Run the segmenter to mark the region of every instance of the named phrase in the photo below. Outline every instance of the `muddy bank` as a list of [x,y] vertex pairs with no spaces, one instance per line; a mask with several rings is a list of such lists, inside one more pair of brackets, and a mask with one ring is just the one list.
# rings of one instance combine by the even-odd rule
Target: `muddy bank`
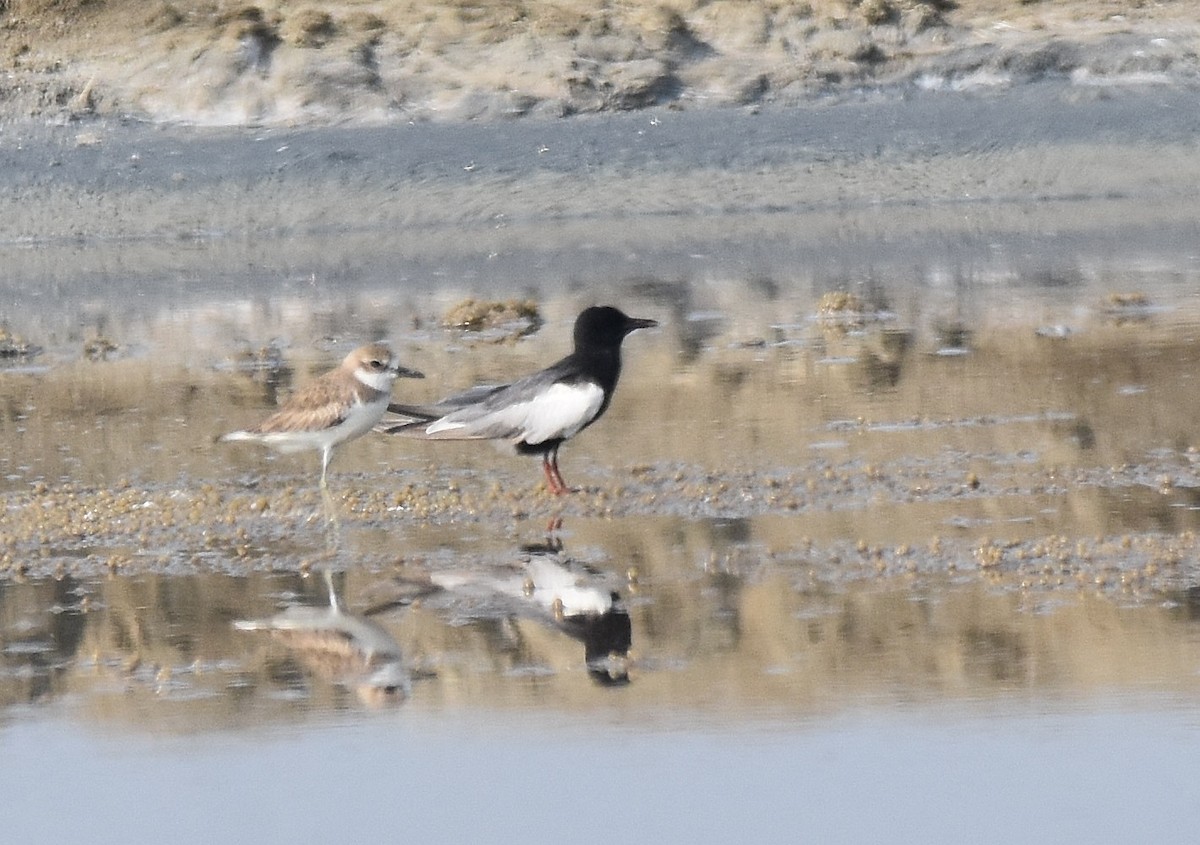
[[729,105],[792,104],[870,89],[994,89],[1048,79],[1071,80],[1083,86],[1186,84],[1196,79],[1199,26],[1188,1],[1142,4],[1081,2],[1030,3],[1013,0],[807,0],[803,2],[706,2],[674,0],[659,3],[507,2],[476,4],[462,2],[366,4],[348,1],[315,5],[279,0],[254,4],[13,0],[0,7],[0,57],[7,75],[0,87],[0,110],[11,117],[75,118],[126,115],[141,119],[219,125],[486,119],[530,115],[546,117],[671,105],[686,109]]

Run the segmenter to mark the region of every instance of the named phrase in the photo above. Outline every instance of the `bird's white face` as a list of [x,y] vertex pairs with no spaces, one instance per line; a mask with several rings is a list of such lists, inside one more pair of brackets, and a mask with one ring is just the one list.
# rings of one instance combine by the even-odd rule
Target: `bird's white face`
[[372,344],[354,352],[354,375],[360,382],[376,390],[389,392],[398,375],[398,370],[394,356],[389,348],[380,344]]

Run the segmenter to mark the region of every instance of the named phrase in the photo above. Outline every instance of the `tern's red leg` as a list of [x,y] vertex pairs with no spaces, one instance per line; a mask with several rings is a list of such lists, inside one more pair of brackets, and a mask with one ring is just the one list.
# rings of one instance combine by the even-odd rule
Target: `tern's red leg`
[[556,495],[562,495],[570,491],[562,477],[557,464],[557,449],[545,454],[543,457],[543,467],[551,492]]

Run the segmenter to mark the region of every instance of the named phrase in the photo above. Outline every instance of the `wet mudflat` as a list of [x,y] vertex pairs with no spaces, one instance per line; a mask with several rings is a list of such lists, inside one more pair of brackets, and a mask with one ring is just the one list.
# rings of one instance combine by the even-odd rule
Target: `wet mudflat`
[[[0,708],[4,826],[36,841],[59,796],[70,793],[80,834],[303,841],[391,832],[443,842],[486,831],[498,839],[657,837],[921,841],[1027,835],[1181,839],[1192,825],[1199,635],[1195,376],[1200,317],[1192,203],[1154,177],[1084,194],[1056,169],[1061,147],[1009,140],[986,161],[1017,173],[1037,159],[1027,191],[984,200],[872,203],[870,181],[787,158],[725,163],[735,183],[784,182],[809,166],[815,192],[844,200],[713,208],[678,218],[628,209],[616,197],[583,223],[569,209],[492,225],[471,184],[440,175],[425,225],[398,238],[387,215],[344,229],[240,224],[234,235],[196,214],[205,236],[165,241],[158,228],[179,198],[151,179],[148,201],[117,190],[112,237],[8,241],[7,355],[0,370]],[[419,443],[369,436],[341,448],[330,467],[337,527],[323,515],[315,454],[280,456],[213,438],[261,419],[279,400],[366,339],[385,338],[426,380],[398,382],[396,395],[413,402],[531,371],[564,354],[577,310],[602,301],[663,324],[626,340],[624,375],[608,415],[562,449],[561,468],[576,494],[549,496],[536,462],[476,444]],[[533,300],[546,322],[533,333],[447,329],[441,318],[466,297]],[[634,170],[701,189],[659,146]],[[141,202],[157,211],[147,239],[129,237]],[[981,161],[970,145],[941,147],[932,161]],[[862,155],[871,162],[922,161],[908,148]],[[922,171],[943,188],[972,168]],[[601,160],[592,198],[620,170]],[[281,177],[270,198],[310,190]],[[1107,172],[1110,143],[1083,165]],[[471,220],[446,225],[451,206]]]

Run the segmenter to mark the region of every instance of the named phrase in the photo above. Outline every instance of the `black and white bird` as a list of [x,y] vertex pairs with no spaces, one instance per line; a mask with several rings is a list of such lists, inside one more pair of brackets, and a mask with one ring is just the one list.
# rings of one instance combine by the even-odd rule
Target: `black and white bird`
[[574,351],[553,365],[507,385],[477,387],[430,406],[391,404],[387,410],[398,418],[387,418],[375,429],[384,433],[434,440],[495,440],[511,442],[519,454],[540,455],[550,491],[559,496],[569,491],[559,471],[557,457],[560,445],[599,419],[608,408],[621,372],[621,343],[635,329],[657,326],[656,320],[629,317],[614,307],[589,307],[580,314],[574,323]]

